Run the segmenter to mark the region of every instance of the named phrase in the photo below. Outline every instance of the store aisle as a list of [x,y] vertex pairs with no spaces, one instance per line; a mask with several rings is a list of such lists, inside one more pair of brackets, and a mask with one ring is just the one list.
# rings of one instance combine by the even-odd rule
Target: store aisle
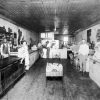
[[73,66],[72,66],[68,60],[67,61],[67,69],[65,74],[64,81],[66,93],[66,98],[70,98],[65,100],[100,100],[100,89],[90,78],[86,76],[82,76],[79,72],[77,72]]
[[64,68],[64,79],[63,84],[61,80],[48,80],[47,85],[47,87],[46,87],[45,72],[46,61],[44,60],[38,60],[40,61],[36,62],[34,66],[25,74],[23,78],[20,79],[15,85],[1,100],[100,100],[100,88],[88,77],[82,77],[77,71],[73,69],[73,67],[68,60],[62,61]]
[[63,93],[62,86],[63,88],[62,83],[62,81],[61,80],[57,80],[56,82],[56,80],[50,81],[48,79],[47,86],[46,88],[45,72],[46,61],[44,60],[40,60],[27,72],[26,72],[25,76],[17,83],[15,85],[1,100],[63,100]]

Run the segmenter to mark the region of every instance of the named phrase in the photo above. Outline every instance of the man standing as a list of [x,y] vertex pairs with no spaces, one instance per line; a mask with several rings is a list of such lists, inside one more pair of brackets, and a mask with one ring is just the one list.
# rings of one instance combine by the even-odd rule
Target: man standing
[[8,43],[6,37],[5,39],[4,37],[3,42],[1,45],[1,56],[4,58],[9,57],[10,53],[10,47]]
[[43,58],[49,58],[49,44],[48,46],[49,42],[50,41],[46,41],[46,42],[43,46]]
[[98,41],[95,46],[95,52],[93,56],[93,59],[99,61],[100,61],[100,42]]
[[79,60],[80,64],[80,70],[82,73],[83,76],[84,74],[84,73],[86,70],[86,62],[89,52],[89,46],[87,45],[85,40],[82,40],[82,44],[80,44],[79,51],[79,58],[80,62]]

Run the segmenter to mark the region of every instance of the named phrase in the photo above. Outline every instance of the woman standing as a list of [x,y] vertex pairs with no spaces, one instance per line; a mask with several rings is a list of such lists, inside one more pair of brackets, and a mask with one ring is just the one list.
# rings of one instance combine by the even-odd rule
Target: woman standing
[[21,59],[22,57],[21,63],[24,59],[25,60],[25,64],[26,68],[24,69],[29,70],[30,66],[29,65],[29,55],[27,43],[26,41],[22,41],[22,45],[21,50],[22,50],[22,54],[20,55],[22,55]]

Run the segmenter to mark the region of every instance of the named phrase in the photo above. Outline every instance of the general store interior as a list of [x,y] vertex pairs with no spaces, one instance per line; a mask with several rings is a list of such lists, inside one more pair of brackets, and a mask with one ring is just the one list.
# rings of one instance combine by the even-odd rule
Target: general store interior
[[[10,46],[10,54],[6,57],[2,57],[1,52],[0,53],[0,100],[100,100],[100,59],[98,54],[98,60],[93,58],[96,51],[95,47],[100,39],[100,0],[0,0],[0,50],[3,43],[4,38],[6,38]],[[79,69],[78,51],[80,44],[83,39],[86,41],[89,47],[89,52],[86,63],[86,72],[84,76],[82,74]],[[51,78],[47,80],[47,75],[49,75],[46,71],[49,60],[52,64],[56,62],[62,65],[62,70],[60,74],[62,75],[61,79],[53,77],[54,79]],[[22,56],[24,55],[21,48],[22,44],[21,45],[22,40],[27,42],[29,57],[29,68],[26,72],[25,67],[25,60],[21,63]],[[49,58],[46,54],[47,51],[40,52],[40,48],[38,47],[39,43],[43,46],[48,42],[49,42],[50,49],[49,54]],[[60,55],[58,58],[58,54]]]

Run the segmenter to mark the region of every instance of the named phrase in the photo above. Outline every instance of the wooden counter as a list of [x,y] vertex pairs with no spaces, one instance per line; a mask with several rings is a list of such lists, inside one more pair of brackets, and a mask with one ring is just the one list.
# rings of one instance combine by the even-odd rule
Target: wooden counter
[[19,77],[24,73],[24,68],[25,70],[24,65],[25,64],[20,64],[20,61],[21,59],[17,57],[11,56],[13,57],[9,57],[4,59],[0,59],[0,97],[8,87],[12,85],[11,84],[15,82],[15,80]]
[[89,75],[92,80],[100,87],[100,62],[98,61],[96,61],[91,58],[90,57],[89,66]]
[[[29,50],[29,66],[31,67],[39,57],[39,50]],[[11,55],[14,55],[19,57],[22,58],[22,53],[21,48],[17,51],[20,51],[15,53],[11,52]]]
[[35,51],[30,51],[29,54],[29,62],[31,68],[32,66],[36,61],[39,57],[39,53],[38,50],[33,50]]

